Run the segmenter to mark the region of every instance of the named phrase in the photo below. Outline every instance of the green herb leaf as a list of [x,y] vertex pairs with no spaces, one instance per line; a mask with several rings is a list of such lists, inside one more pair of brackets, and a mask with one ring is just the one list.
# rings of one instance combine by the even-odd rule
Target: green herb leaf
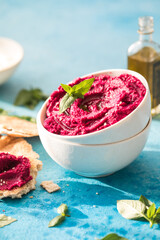
[[57,216],[50,221],[48,225],[48,227],[53,227],[59,225],[65,220],[65,216],[61,215],[59,215]]
[[146,205],[148,207],[150,207],[153,203],[145,197],[142,195],[141,195],[139,199],[139,201],[140,201]]
[[5,110],[2,108],[0,108],[0,115],[8,115],[9,112]]
[[0,214],[0,228],[1,228],[12,223],[13,222],[18,221],[15,219],[10,217],[3,214]]
[[69,93],[65,94],[65,95],[62,99],[59,106],[59,112],[60,114],[64,112],[64,111],[70,107],[77,98],[78,97],[72,96],[74,95],[69,95]]
[[66,204],[62,204],[58,207],[57,211],[58,213],[64,216],[71,216],[67,214],[68,210],[68,208]]
[[160,223],[160,214],[158,213],[156,213],[153,217],[154,224],[155,223]]
[[23,89],[18,93],[18,94],[15,100],[14,104],[18,106],[23,105],[24,105],[29,102],[32,96],[30,91]]
[[118,211],[124,218],[129,219],[138,219],[144,217],[144,214],[146,210],[146,208],[145,204],[138,200],[120,200],[118,201],[117,202],[117,207]]
[[68,93],[71,94],[72,92],[72,87],[68,85],[64,84],[61,84],[62,88]]
[[32,117],[28,116],[21,116],[9,114],[11,113],[1,108],[0,109],[0,115],[10,116],[11,117],[15,117],[29,121],[33,123],[36,123],[36,119]]
[[84,111],[89,112],[89,110],[87,106],[85,105],[81,105],[80,108]]
[[128,240],[128,239],[120,236],[114,233],[111,233],[107,235],[101,239],[99,240]]
[[160,223],[160,206],[156,211],[154,215],[152,217],[151,228],[152,226],[152,225],[158,223],[156,224]]
[[44,94],[41,89],[37,88],[33,89],[30,90],[35,99],[40,100],[38,101],[45,100],[48,98],[48,95]]
[[59,106],[59,111],[60,115],[62,113],[72,105],[76,99],[80,98],[84,98],[84,96],[89,90],[94,81],[94,78],[90,78],[90,79],[83,80],[83,81],[78,84],[77,84],[72,87],[68,85],[62,84],[61,85],[63,89],[67,92],[61,100]]
[[36,123],[36,119],[32,117],[28,116],[19,116],[15,115],[15,117],[17,117],[21,119],[23,119],[29,121],[33,123]]
[[139,200],[123,200],[117,201],[117,208],[119,212],[124,218],[131,219],[135,219],[140,220],[144,219],[150,222],[150,227],[154,226],[153,225],[153,224],[160,223],[160,206],[156,211],[156,205],[149,200],[143,196],[141,195]]
[[48,96],[43,93],[41,89],[37,88],[29,90],[23,89],[18,93],[18,94],[14,102],[14,105],[21,106],[21,105],[31,109],[34,109],[37,104],[41,101],[46,100]]
[[159,207],[156,212],[156,214],[160,214],[160,207]]
[[74,85],[72,88],[72,93],[76,95],[78,93],[82,93],[80,94],[85,95],[90,89],[95,79],[96,78],[92,78],[84,80],[78,84]]
[[156,207],[154,202],[149,208],[147,211],[147,216],[148,218],[152,218],[154,215],[156,211]]

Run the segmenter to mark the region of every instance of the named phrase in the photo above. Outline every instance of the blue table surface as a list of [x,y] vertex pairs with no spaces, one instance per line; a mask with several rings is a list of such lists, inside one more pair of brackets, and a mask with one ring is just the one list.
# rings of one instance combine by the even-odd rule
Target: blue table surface
[[[24,59],[15,73],[8,81],[0,87],[0,106],[17,114],[35,116],[43,103],[41,103],[32,111],[22,107],[13,107],[13,102],[18,91],[23,88],[40,87],[47,95],[58,87],[60,83],[65,83],[85,74],[95,71],[112,68],[127,68],[127,47],[139,38],[137,32],[138,27],[137,20],[139,16],[150,15],[154,17],[155,23],[155,30],[154,37],[155,41],[160,42],[160,0],[136,0],[132,1],[122,0],[96,0],[76,0],[60,1],[52,0],[40,1],[0,0],[0,36],[11,38],[19,42],[24,48]],[[151,230],[148,223],[128,220],[124,219],[118,212],[116,206],[116,201],[120,199],[137,199],[142,194],[160,206],[160,122],[155,119],[152,123],[150,134],[145,148],[135,161],[127,167],[108,177],[94,179],[81,177],[59,166],[47,155],[38,137],[28,140],[39,155],[43,163],[43,168],[37,178],[36,190],[31,192],[20,199],[5,199],[0,202],[0,215],[5,209],[5,214],[17,218],[17,222],[0,229],[0,240],[37,240],[54,239],[58,240],[89,239],[101,238],[110,232],[114,232],[131,240],[154,239],[160,239],[160,228],[156,224]],[[60,226],[53,228],[48,228],[48,222],[57,215],[56,209],[62,203],[66,203],[69,207],[71,216]],[[61,191],[50,194],[41,188],[40,183],[44,180],[52,180],[61,187]]]

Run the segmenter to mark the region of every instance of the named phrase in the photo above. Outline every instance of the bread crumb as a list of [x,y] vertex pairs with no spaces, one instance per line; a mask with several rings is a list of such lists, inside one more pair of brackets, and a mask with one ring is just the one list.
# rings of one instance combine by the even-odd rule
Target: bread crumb
[[99,195],[98,191],[97,193],[96,191],[96,195]]
[[32,199],[34,197],[32,196],[28,197]]
[[55,192],[61,189],[60,188],[57,184],[56,184],[52,182],[54,181],[43,181],[40,185],[48,192],[50,193]]

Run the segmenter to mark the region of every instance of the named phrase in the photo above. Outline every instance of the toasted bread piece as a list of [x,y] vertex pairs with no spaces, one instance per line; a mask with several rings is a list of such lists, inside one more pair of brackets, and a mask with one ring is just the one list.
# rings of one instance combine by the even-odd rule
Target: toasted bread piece
[[13,155],[17,156],[23,156],[28,158],[30,162],[31,166],[30,171],[30,175],[34,178],[21,187],[16,188],[11,190],[0,190],[0,199],[6,197],[17,198],[21,198],[23,194],[25,194],[34,189],[35,189],[36,179],[38,171],[42,169],[42,163],[39,159],[38,161],[39,156],[37,153],[32,150],[32,146],[25,140],[22,138],[16,138],[8,136],[1,136],[0,134],[0,152],[6,152]]
[[54,181],[43,181],[40,185],[48,192],[50,193],[60,190],[60,187],[56,184],[52,182]]
[[17,137],[31,137],[38,136],[38,132],[37,128],[36,123],[33,123],[23,119],[16,117],[1,115],[0,118],[0,134],[6,134],[10,136]]

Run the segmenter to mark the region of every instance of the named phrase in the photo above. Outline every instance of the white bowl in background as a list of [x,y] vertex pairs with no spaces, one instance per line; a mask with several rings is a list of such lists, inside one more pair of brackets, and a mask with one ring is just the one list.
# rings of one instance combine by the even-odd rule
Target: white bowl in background
[[[150,93],[147,81],[146,80],[142,75],[136,72],[130,70],[120,69],[112,69],[108,70],[105,70],[88,74],[82,77],[92,76],[90,75],[97,76],[104,74],[109,75],[115,77],[113,76],[118,76],[122,74],[129,74],[139,79],[145,87],[146,89],[146,93],[142,101],[137,108],[124,118],[116,123],[104,129],[94,132],[82,135],[70,136],[64,136],[52,133],[50,133],[54,139],[56,141],[66,141],[74,143],[85,144],[102,144],[111,143],[127,139],[135,135],[144,129],[148,122],[150,117],[151,111],[151,104]],[[49,99],[47,99],[40,110],[39,114],[38,115],[38,121],[39,121],[43,124],[44,121],[46,116],[46,108],[48,100]]]
[[0,38],[0,85],[7,81],[11,76],[14,72],[19,64],[23,58],[24,53],[23,49],[21,45],[15,41],[11,39],[5,38]]
[[107,144],[81,144],[69,142],[62,138],[60,139],[55,138],[54,134],[47,131],[43,126],[43,113],[44,112],[40,111],[37,117],[37,124],[40,138],[43,145],[46,151],[53,160],[63,167],[71,170],[80,175],[88,177],[99,177],[111,174],[125,167],[133,161],[139,155],[143,148],[147,140],[151,123],[151,117],[147,124],[143,130],[137,134],[125,140],[113,143]]

